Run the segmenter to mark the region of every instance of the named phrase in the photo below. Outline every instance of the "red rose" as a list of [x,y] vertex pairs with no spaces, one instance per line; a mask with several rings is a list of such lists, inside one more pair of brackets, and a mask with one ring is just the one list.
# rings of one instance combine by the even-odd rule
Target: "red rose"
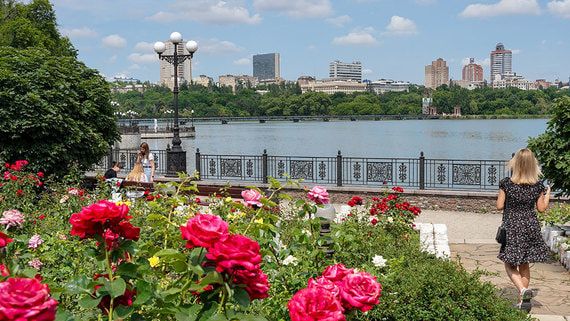
[[6,246],[14,240],[10,238],[7,235],[0,231],[0,248],[2,248]]
[[392,190],[398,193],[403,193],[404,191],[404,189],[402,187],[396,186],[392,188]]
[[223,241],[228,238],[228,224],[219,217],[219,216],[207,214],[198,214],[187,221],[186,225],[180,226],[183,239],[187,240],[186,246],[187,248],[202,247],[209,248],[218,242]]
[[37,171],[37,175],[39,178],[43,178],[44,177],[44,173],[40,171],[38,173]]
[[340,290],[338,286],[335,283],[328,279],[322,276],[319,277],[315,279],[311,278],[310,278],[308,282],[308,287],[316,287],[321,288],[331,293],[336,297],[340,299],[339,294],[340,296]]
[[332,293],[321,288],[317,287],[310,287],[298,291],[291,299],[288,303],[289,314],[292,321],[342,321],[346,320],[344,315],[342,306]]
[[[114,299],[113,304],[114,309],[120,305],[128,307],[128,306],[132,306],[136,296],[136,289],[130,290],[126,288],[124,294]],[[110,303],[111,299],[110,295],[105,295],[101,300],[98,305],[98,307],[103,313],[107,314],[110,307]]]
[[215,262],[217,272],[224,272],[222,271],[230,272],[240,270],[256,271],[258,269],[262,259],[260,253],[260,247],[258,243],[242,235],[230,235],[225,241],[215,243],[208,251],[206,258]]
[[81,212],[72,214],[69,220],[72,226],[71,235],[77,235],[82,239],[91,237],[97,234],[101,236],[105,229],[118,224],[123,220],[126,220],[132,218],[127,215],[129,210],[128,205],[118,205],[112,202],[106,200],[102,200],[97,203],[82,208]]
[[340,294],[342,303],[345,308],[350,309],[354,308],[359,310],[365,312],[373,308],[373,306],[379,303],[379,298],[381,294],[382,286],[377,282],[375,277],[365,272],[359,272],[347,275],[339,285],[340,287]]
[[323,277],[328,279],[333,282],[335,282],[342,281],[347,275],[355,273],[354,269],[350,269],[346,268],[343,264],[339,263],[339,264],[332,265],[327,267],[322,274]]
[[268,293],[269,289],[268,276],[260,269],[253,272],[244,270],[235,271],[233,283],[236,284],[241,284],[245,285],[245,289],[249,295],[250,300],[267,298],[269,295]]
[[357,205],[362,205],[363,203],[363,199],[361,197],[357,196],[353,196],[348,202],[347,204],[352,207],[356,206]]
[[117,233],[118,233],[123,237],[126,239],[131,240],[138,241],[140,234],[140,228],[138,227],[133,226],[130,222],[126,221],[121,221],[118,225],[116,229]]
[[0,276],[5,277],[10,275],[9,271],[6,265],[2,264],[0,264]]
[[16,195],[18,196],[22,196],[24,193],[25,192],[21,189],[19,189],[16,191]]
[[0,320],[35,321],[54,321],[58,302],[49,296],[49,289],[47,285],[43,284],[38,280],[34,278],[10,278],[4,282],[0,283]]

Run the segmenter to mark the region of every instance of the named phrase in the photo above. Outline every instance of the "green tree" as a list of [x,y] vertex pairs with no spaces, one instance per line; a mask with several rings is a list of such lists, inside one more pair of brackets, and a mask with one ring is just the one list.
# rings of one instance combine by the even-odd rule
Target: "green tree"
[[96,70],[90,69],[71,56],[52,56],[46,49],[18,49],[11,47],[0,47],[0,124],[0,159],[11,161],[19,159],[27,159],[35,169],[42,170],[50,174],[66,174],[72,164],[85,171],[105,155],[110,145],[119,137],[111,104],[109,86],[105,80]]
[[565,195],[570,195],[570,97],[566,96],[557,99],[551,109],[552,117],[548,124],[546,132],[535,138],[529,139],[529,148],[534,151],[538,159],[542,165],[542,170],[544,175],[549,181],[553,189],[560,189]]

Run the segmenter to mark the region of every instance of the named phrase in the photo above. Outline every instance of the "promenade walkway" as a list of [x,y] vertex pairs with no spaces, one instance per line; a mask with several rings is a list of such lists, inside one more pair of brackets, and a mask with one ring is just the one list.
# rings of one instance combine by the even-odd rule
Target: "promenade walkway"
[[[502,262],[496,258],[500,246],[494,240],[497,227],[501,220],[501,215],[493,214],[482,214],[465,212],[424,210],[417,220],[418,223],[446,224],[451,252],[451,259],[460,261],[464,268],[470,271],[481,269],[489,272],[489,275],[483,276],[482,280],[490,282],[497,286],[499,290],[499,295],[515,303],[517,299],[517,291],[507,277]],[[541,321],[570,321],[570,273],[556,261],[544,263],[537,263],[531,266],[531,287],[538,294],[533,300],[532,315]]]

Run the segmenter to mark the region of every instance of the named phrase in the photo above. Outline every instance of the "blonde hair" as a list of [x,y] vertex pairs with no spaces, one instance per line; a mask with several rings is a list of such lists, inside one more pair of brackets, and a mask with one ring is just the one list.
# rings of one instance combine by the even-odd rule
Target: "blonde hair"
[[539,165],[538,161],[530,149],[524,148],[520,149],[508,163],[507,168],[512,171],[511,181],[516,184],[534,184],[538,182],[539,178],[542,174]]

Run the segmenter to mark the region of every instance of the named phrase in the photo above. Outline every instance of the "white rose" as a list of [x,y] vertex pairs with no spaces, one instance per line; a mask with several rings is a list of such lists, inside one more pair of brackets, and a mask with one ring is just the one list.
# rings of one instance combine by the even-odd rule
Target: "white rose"
[[379,255],[375,255],[372,260],[372,263],[377,267],[381,267],[379,268],[386,266],[387,260],[383,258],[383,257]]
[[290,255],[283,260],[283,265],[291,265],[296,266],[298,263],[298,259],[295,257],[291,255]]

